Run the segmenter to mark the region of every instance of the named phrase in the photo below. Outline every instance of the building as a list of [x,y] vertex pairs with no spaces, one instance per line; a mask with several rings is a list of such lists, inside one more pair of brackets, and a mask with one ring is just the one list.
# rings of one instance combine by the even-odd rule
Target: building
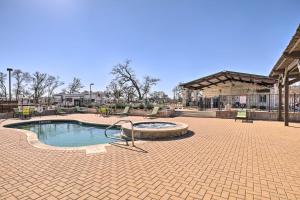
[[275,98],[276,92],[274,88],[275,80],[267,76],[237,72],[229,71],[223,71],[213,74],[212,74],[180,85],[184,88],[184,105],[190,105],[197,106],[204,109],[213,108],[217,109],[238,108],[242,107],[245,108],[267,109],[269,107],[276,107],[278,103]]
[[64,93],[61,93],[53,95],[53,104],[66,107],[80,106],[84,106],[83,105],[84,94],[79,93],[69,94]]
[[107,101],[107,99],[104,92],[92,92],[92,94],[91,94],[87,91],[85,91],[81,93],[68,94],[64,93],[55,94],[53,97],[53,104],[66,107],[81,106],[86,106],[91,104],[94,105],[101,105],[106,103]]

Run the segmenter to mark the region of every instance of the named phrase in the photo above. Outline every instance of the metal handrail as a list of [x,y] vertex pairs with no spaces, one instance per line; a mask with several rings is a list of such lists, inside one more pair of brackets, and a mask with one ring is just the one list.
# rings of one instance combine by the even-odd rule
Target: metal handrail
[[[106,128],[104,133],[107,138],[110,138],[123,141],[122,139],[116,137],[112,137],[107,135],[107,130],[108,130],[115,126],[121,122],[123,122],[130,123],[132,128],[130,129],[132,130],[131,133],[132,146],[135,146],[134,141],[134,125],[132,121],[130,120],[120,120],[111,125]],[[128,145],[127,141],[126,139],[126,142]]]

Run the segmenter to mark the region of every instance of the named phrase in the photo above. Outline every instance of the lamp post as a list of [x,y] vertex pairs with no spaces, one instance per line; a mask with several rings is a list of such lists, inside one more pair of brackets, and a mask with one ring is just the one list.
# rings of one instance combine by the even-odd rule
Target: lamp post
[[90,83],[90,102],[91,104],[92,95],[92,91],[91,88],[93,84],[94,86],[94,83]]
[[7,68],[7,70],[9,74],[9,101],[11,101],[11,71],[13,71],[13,69],[11,68]]

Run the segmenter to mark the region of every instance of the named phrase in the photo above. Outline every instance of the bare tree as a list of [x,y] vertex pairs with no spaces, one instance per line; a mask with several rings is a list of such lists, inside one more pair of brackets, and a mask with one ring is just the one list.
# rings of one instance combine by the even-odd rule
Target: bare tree
[[113,67],[112,71],[111,73],[115,76],[114,80],[120,82],[121,84],[122,85],[129,84],[134,88],[137,93],[139,100],[142,100],[149,92],[152,86],[156,84],[159,80],[159,79],[148,77],[150,76],[146,76],[144,79],[144,82],[141,84],[137,78],[133,70],[129,65],[131,61],[130,60],[126,60],[124,64],[119,64]]
[[160,82],[160,79],[156,78],[152,78],[148,76],[146,76],[145,78],[144,76],[144,80],[141,90],[142,88],[142,97],[144,98],[146,97],[147,99],[147,96],[149,93],[152,86],[156,85],[159,80]]
[[108,96],[113,98],[114,100],[114,102],[118,103],[120,98],[121,97],[122,97],[123,92],[122,83],[112,80],[114,81],[111,81],[109,85],[108,85],[106,89],[106,94],[107,92]]
[[69,94],[77,93],[81,91],[79,90],[82,89],[84,87],[79,78],[74,77],[73,80],[64,91],[65,92]]
[[174,97],[173,95],[173,99],[178,101],[182,101],[183,89],[180,85],[182,84],[180,82],[178,85],[174,87],[172,91],[173,91]]
[[163,103],[167,102],[169,99],[168,95],[166,94],[164,93],[166,92],[160,91],[155,91],[150,94],[150,99],[154,101],[154,102]]
[[135,93],[135,88],[133,86],[129,85],[125,84],[127,85],[123,85],[122,88],[122,93],[127,102],[127,103],[132,102],[135,96],[136,96]]
[[31,88],[33,92],[33,96],[36,103],[38,103],[39,98],[43,96],[46,92],[46,88],[48,87],[48,80],[47,82],[48,75],[45,73],[35,72],[32,76],[32,83]]
[[2,72],[0,72],[0,97],[5,97],[7,96],[7,92],[5,84],[7,75]]
[[49,77],[48,75],[47,81],[47,85],[48,101],[48,106],[50,103],[51,97],[53,96],[55,89],[56,89],[64,84],[64,82],[60,81],[60,78],[58,76],[56,77],[50,75]]
[[24,72],[21,70],[17,69],[13,71],[12,76],[15,80],[14,88],[16,99],[17,101],[19,97],[19,95],[23,94],[23,96],[26,92],[26,89],[24,84],[29,83],[31,79],[31,77],[29,73],[28,72]]

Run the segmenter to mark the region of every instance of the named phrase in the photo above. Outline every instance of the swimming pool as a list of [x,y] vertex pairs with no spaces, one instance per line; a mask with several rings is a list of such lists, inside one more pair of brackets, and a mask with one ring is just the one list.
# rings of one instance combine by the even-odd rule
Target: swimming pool
[[[101,125],[88,124],[76,121],[39,121],[35,122],[30,122],[18,124],[9,125],[5,127],[21,129],[33,132],[36,134],[40,142],[48,145],[60,147],[77,147],[108,143],[111,142],[111,139],[105,137],[104,132],[107,126]],[[107,133],[116,137],[120,137],[120,130],[116,129],[110,129]]]

